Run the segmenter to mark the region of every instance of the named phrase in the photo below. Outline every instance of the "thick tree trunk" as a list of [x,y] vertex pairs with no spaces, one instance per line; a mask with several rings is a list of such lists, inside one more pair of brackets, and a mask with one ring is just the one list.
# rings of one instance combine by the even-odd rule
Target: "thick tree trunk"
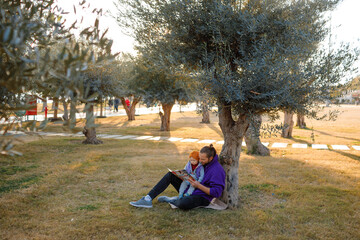
[[63,117],[64,121],[67,121],[69,119],[68,104],[66,101],[66,99],[62,99],[62,100],[64,111]]
[[85,108],[86,110],[86,125],[83,130],[83,134],[86,136],[86,140],[85,140],[81,143],[86,144],[100,144],[104,143],[102,141],[97,139],[96,136],[95,122],[94,113],[94,107],[93,103],[87,103]]
[[170,120],[171,110],[174,104],[170,104],[160,103],[162,104],[162,108],[164,112],[163,114],[160,110],[159,114],[161,118],[161,126],[160,131],[170,131]]
[[210,122],[210,116],[209,109],[207,101],[203,101],[201,105],[202,115],[202,119],[201,123],[204,123],[209,124]]
[[251,122],[247,131],[246,132],[245,136],[245,140],[247,148],[247,152],[248,154],[264,156],[269,156],[270,154],[270,150],[262,144],[259,137],[260,137],[260,129],[262,121],[261,115],[253,115]]
[[133,101],[131,102],[129,108],[126,103],[125,98],[121,97],[120,99],[123,106],[127,115],[128,119],[128,121],[132,121],[135,120],[135,113],[137,102],[138,104],[141,99],[141,97],[134,97]]
[[100,117],[103,117],[103,99],[104,98],[100,97]]
[[286,111],[284,113],[284,127],[282,131],[282,135],[281,136],[285,138],[292,138],[292,133],[294,124],[293,117],[294,114],[290,112]]
[[236,121],[233,120],[231,110],[231,106],[223,106],[219,105],[219,124],[223,133],[224,137],[224,144],[221,152],[219,158],[219,162],[223,167],[225,171],[226,175],[226,184],[225,189],[222,195],[221,200],[227,204],[229,208],[233,208],[238,206],[238,173],[239,161],[241,150],[242,141],[247,130],[249,125],[249,120],[246,115],[240,115],[238,120]]
[[69,125],[70,129],[73,129],[76,125],[76,115],[77,111],[76,106],[77,100],[78,99],[74,98],[72,100],[71,98],[70,107],[70,116]]
[[297,114],[297,121],[296,126],[298,126],[298,127],[303,129],[306,128],[305,117],[303,114]]
[[57,114],[58,116],[58,110],[59,100],[57,99],[52,100],[54,101],[54,113],[53,118],[56,119],[58,118]]

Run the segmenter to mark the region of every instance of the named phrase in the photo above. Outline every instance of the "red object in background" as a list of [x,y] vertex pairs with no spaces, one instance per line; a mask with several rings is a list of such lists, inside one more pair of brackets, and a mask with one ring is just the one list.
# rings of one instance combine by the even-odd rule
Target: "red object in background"
[[130,107],[130,103],[129,99],[126,99],[125,101],[128,108]]
[[29,97],[27,101],[27,104],[33,106],[33,108],[32,108],[28,110],[27,110],[25,115],[37,115],[37,103],[36,99],[37,101],[36,97],[30,96]]
[[45,119],[47,119],[47,114],[48,110],[46,105],[45,110]]

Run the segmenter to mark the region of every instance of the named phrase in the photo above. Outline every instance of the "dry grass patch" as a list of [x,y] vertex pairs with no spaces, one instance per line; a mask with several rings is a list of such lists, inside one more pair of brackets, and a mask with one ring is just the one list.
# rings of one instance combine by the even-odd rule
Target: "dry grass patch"
[[[128,205],[129,201],[136,200],[148,192],[166,171],[166,167],[180,168],[185,165],[189,152],[203,146],[199,144],[105,139],[105,144],[96,146],[87,146],[80,144],[80,139],[51,137],[27,143],[18,147],[25,156],[14,158],[1,158],[0,163],[0,183],[1,187],[10,181],[23,181],[19,186],[11,185],[10,189],[0,192],[0,239],[187,239],[359,239],[360,235],[357,229],[360,223],[360,159],[352,150],[345,155],[339,152],[330,151],[285,149],[272,151],[272,157],[258,157],[242,154],[239,169],[239,187],[240,207],[234,210],[218,211],[207,209],[199,209],[191,211],[172,210],[168,205],[154,201],[153,209],[138,209]],[[176,194],[174,189],[170,188],[163,194],[172,196]],[[35,175],[37,180],[27,181],[21,180]]]
[[[187,211],[173,210],[166,204],[159,203],[155,200],[153,209],[138,209],[127,204],[146,194],[165,172],[167,167],[177,169],[185,166],[190,151],[202,148],[202,144],[184,143],[104,139],[105,144],[94,146],[81,145],[81,138],[47,137],[28,140],[15,148],[25,154],[21,157],[0,159],[0,239],[185,239],[360,239],[360,235],[357,229],[360,224],[360,151],[345,151],[302,149],[271,149],[271,157],[248,156],[243,151],[239,164],[239,189],[240,207],[234,210],[218,211],[206,209]],[[213,114],[211,125],[200,124],[201,117],[193,113],[172,113],[172,131],[168,133],[159,133],[160,120],[157,115],[148,115],[138,116],[136,121],[127,122],[125,117],[114,117],[96,120],[102,124],[97,132],[113,134],[160,135],[188,138],[213,139],[221,140],[222,136],[217,123],[217,117]],[[360,113],[360,107],[347,107],[336,122],[314,121],[306,122],[314,128],[316,142],[328,144],[360,144],[360,140],[356,133],[360,132],[358,121]],[[262,141],[276,142],[303,143],[311,144],[311,130],[294,129],[294,139],[269,138]],[[63,131],[60,125],[50,124],[48,131]],[[174,189],[170,188],[163,194],[172,196],[176,194]],[[219,152],[221,146],[216,146]]]

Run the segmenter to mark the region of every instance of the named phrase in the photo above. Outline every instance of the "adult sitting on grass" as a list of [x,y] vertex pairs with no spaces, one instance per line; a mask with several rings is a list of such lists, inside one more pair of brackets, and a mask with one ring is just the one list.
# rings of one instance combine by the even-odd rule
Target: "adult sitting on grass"
[[[170,203],[181,209],[186,210],[192,209],[198,207],[207,207],[213,199],[220,197],[225,187],[225,172],[224,170],[218,161],[218,156],[215,149],[212,144],[210,146],[206,146],[201,149],[199,154],[200,162],[204,168],[204,177],[201,183],[197,181],[189,180],[190,184],[195,188],[192,195],[184,197]],[[170,172],[168,172],[154,187],[146,196],[135,202],[130,202],[131,205],[137,207],[152,208],[152,200],[160,194],[171,184],[179,193],[179,190],[182,180]]]

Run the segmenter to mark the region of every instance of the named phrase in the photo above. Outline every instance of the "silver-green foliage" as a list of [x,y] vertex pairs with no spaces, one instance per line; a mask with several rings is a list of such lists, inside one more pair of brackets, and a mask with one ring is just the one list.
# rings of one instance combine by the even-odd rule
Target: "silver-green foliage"
[[150,59],[154,63],[164,66],[172,66],[206,76],[200,78],[211,94],[216,97],[220,105],[231,105],[237,113],[258,113],[284,109],[304,111],[310,107],[318,100],[322,100],[328,96],[329,87],[339,82],[345,71],[349,70],[355,56],[347,46],[342,47],[336,51],[321,50],[321,43],[328,34],[324,13],[334,8],[339,0],[319,0],[301,1],[259,0],[238,1],[234,0],[168,0],[164,1],[152,0],[118,0],[119,6],[127,6],[119,14],[119,22],[125,27],[133,28],[138,50]]
[[152,105],[159,101],[163,104],[168,104],[173,105],[177,101],[185,103],[193,100],[196,92],[195,91],[194,82],[191,77],[181,72],[176,72],[173,68],[167,67],[162,67],[162,68],[142,59],[138,59],[134,68],[133,79],[129,84],[130,88],[136,91],[141,96],[143,101],[148,105]]
[[[81,97],[86,89],[83,84],[82,73],[86,70],[89,63],[96,63],[113,57],[110,53],[112,42],[105,37],[105,33],[100,34],[99,27],[99,19],[95,21],[94,26],[83,29],[77,38],[70,30],[77,28],[76,21],[69,27],[65,27],[65,21],[61,15],[65,13],[51,0],[41,0],[37,1],[27,0],[6,0],[0,2],[0,88],[12,98],[0,96],[1,120],[6,120],[18,110],[28,108],[21,99],[22,95],[30,92],[47,95],[57,98],[66,96],[71,97],[76,96]],[[7,153],[9,149],[6,149],[2,146],[9,146],[8,140],[1,139],[2,153]],[[82,1],[78,7],[84,7],[85,1]],[[12,125],[5,127],[6,132]],[[101,10],[95,9],[99,14]]]

